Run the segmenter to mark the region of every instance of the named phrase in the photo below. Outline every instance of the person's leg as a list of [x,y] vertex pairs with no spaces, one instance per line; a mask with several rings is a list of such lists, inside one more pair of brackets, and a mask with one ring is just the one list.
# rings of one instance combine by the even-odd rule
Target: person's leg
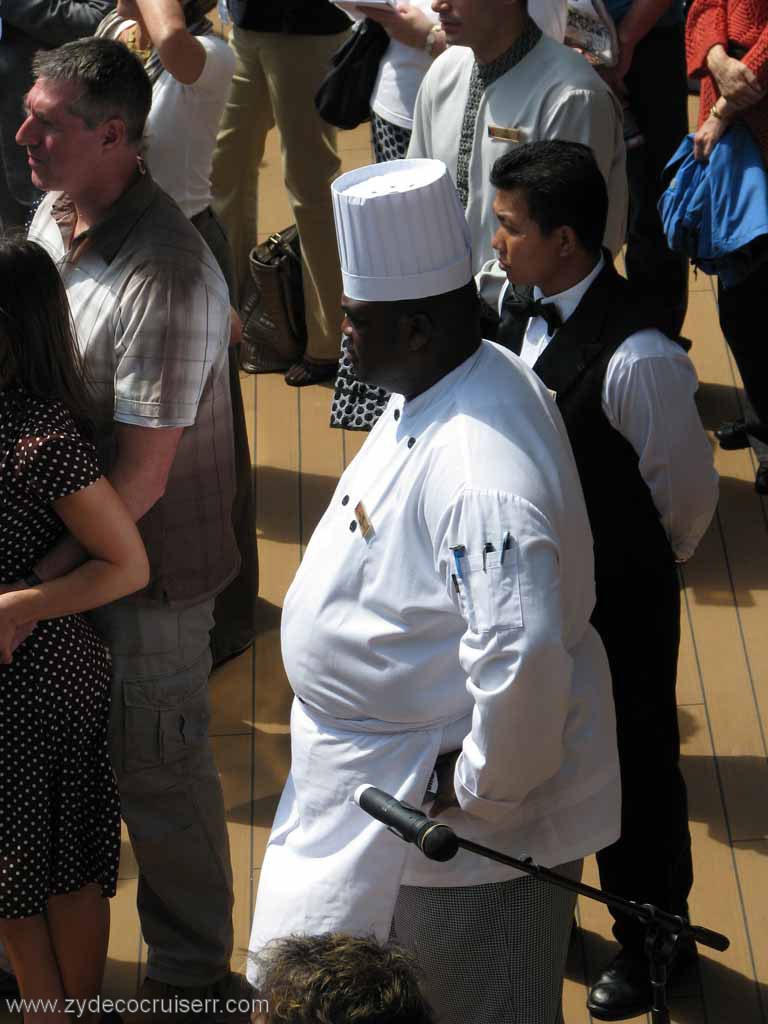
[[64,990],[46,918],[41,914],[15,919],[0,919],[0,935],[17,979],[22,999],[38,1001],[35,1008],[30,1007],[23,1015],[24,1024],[60,1024],[67,1019],[64,1012]]
[[662,189],[661,177],[664,167],[687,133],[687,90],[683,25],[653,29],[637,46],[630,70],[625,79],[631,107],[646,143],[627,151],[627,171],[630,190],[630,208],[625,265],[630,282],[658,305],[662,318],[661,326],[673,339],[679,335],[686,314],[688,294],[688,261],[686,255],[672,252],[668,247],[657,208]]
[[[396,906],[393,924],[393,938],[412,952],[425,979],[427,996],[442,1024],[562,1024],[562,985],[576,895],[528,876],[507,882],[456,888],[401,887]],[[555,869],[576,880],[581,876],[581,860]]]
[[[597,854],[601,888],[641,903],[652,903],[671,913],[686,916],[693,875],[686,788],[679,764],[680,744],[675,691],[680,631],[680,595],[676,568],[671,565],[668,571],[646,578],[639,587],[624,580],[597,580],[598,599],[592,622],[604,642],[612,674],[622,788],[621,838]],[[599,1014],[625,1011],[641,1012],[649,1005],[650,989],[644,950],[645,929],[638,921],[614,911],[614,935],[621,947],[618,962],[612,962],[592,987],[588,1006],[598,1019],[620,1019]],[[638,623],[642,623],[642,640],[638,635]]]
[[324,36],[275,34],[263,34],[262,61],[281,138],[284,178],[301,241],[307,335],[306,358],[313,363],[337,363],[339,356],[341,278],[334,225],[330,184],[339,173],[340,161],[336,146],[336,130],[321,119],[314,106],[314,96],[330,64],[331,56],[344,40],[345,34]]
[[[110,917],[109,900],[103,897],[100,885],[91,884],[76,892],[50,897],[47,909],[47,924],[65,995],[69,998],[86,1001],[100,996],[108,948]],[[98,1013],[88,1012],[78,1018],[85,1024],[90,1020],[98,1020]]]
[[228,234],[232,255],[234,281],[238,297],[248,272],[248,258],[251,248],[257,244],[258,226],[258,177],[268,132],[275,125],[269,93],[261,64],[259,34],[234,27],[231,44],[236,56],[236,65],[228,99],[220,124],[211,172],[213,205]]
[[[676,570],[672,565],[667,572],[646,580],[640,588],[621,580],[607,585],[598,580],[598,599],[592,621],[605,645],[612,674],[622,786],[622,827],[620,839],[597,855],[602,887],[640,902],[651,902],[672,913],[685,915],[693,875],[688,824],[686,787],[679,767],[680,746],[675,691],[680,632],[680,593]],[[637,923],[621,916],[615,916],[614,935],[621,944],[643,954],[644,929]],[[643,643],[638,642],[637,623],[643,621]]]
[[241,559],[241,567],[237,577],[215,598],[214,615],[215,625],[211,635],[211,645],[214,667],[244,651],[254,642],[256,631],[256,612],[259,582],[259,572],[256,533],[256,515],[252,465],[240,379],[239,362],[236,348],[231,347],[229,353],[229,376],[232,401],[233,431],[235,455],[236,489],[232,507],[232,523]]
[[768,494],[768,384],[768,356],[755,333],[755,326],[760,320],[765,290],[768,286],[768,264],[764,264],[738,285],[725,290],[718,280],[718,302],[720,326],[737,364],[745,389],[745,409],[743,419],[722,424],[715,434],[721,446],[728,450],[751,447],[757,456],[759,464],[756,472],[755,489],[759,494]]
[[214,984],[227,976],[232,948],[232,875],[222,790],[207,733],[209,710],[208,676],[212,662],[209,646],[213,600],[184,610],[172,610],[158,602],[121,601],[92,613],[92,619],[112,651],[114,683],[111,725],[112,759],[121,795],[123,816],[128,827],[139,867],[138,907],[143,933],[149,948],[147,977],[165,985],[197,988]]
[[[232,511],[232,522],[241,558],[241,569],[233,581],[216,597],[214,609],[215,626],[210,635],[214,667],[243,651],[254,642],[256,627],[256,601],[258,594],[258,559],[255,528],[255,502],[252,467],[239,370],[238,346],[231,345],[229,351],[229,374],[235,455],[236,488]],[[210,248],[227,282],[233,304],[235,300],[231,253],[226,233],[220,219],[208,208],[190,219]]]
[[756,328],[761,322],[766,291],[768,287],[768,263],[765,263],[741,283],[725,290],[718,281],[718,302],[720,326],[737,364],[748,398],[756,417],[756,426],[763,426],[768,432],[768,348],[763,344]]

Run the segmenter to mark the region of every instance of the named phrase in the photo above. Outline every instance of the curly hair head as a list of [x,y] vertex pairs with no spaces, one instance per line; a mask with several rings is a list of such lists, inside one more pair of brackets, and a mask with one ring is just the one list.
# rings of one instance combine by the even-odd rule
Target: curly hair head
[[261,994],[269,1003],[268,1024],[433,1024],[434,1018],[420,987],[413,961],[407,953],[393,945],[382,946],[373,939],[339,934],[328,934],[320,936],[294,936],[272,942],[258,958],[264,973]]

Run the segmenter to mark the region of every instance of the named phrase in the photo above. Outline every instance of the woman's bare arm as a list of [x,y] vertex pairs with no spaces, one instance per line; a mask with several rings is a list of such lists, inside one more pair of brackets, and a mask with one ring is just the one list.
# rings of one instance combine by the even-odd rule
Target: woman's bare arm
[[0,660],[7,665],[11,660],[11,647],[15,630],[24,623],[81,612],[110,602],[143,588],[149,580],[149,567],[145,549],[135,524],[126,507],[106,478],[102,477],[89,486],[54,502],[54,509],[69,531],[89,556],[88,560],[67,574],[39,585],[0,595]]

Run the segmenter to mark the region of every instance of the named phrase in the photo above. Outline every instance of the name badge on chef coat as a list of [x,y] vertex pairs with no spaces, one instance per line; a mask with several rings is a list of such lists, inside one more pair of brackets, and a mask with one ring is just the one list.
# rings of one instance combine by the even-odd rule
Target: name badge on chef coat
[[517,143],[523,143],[523,132],[517,128],[512,128],[490,125],[487,130],[489,138],[495,141],[503,141]]
[[374,532],[372,524],[368,516],[362,501],[355,506],[354,513],[363,538],[367,540]]

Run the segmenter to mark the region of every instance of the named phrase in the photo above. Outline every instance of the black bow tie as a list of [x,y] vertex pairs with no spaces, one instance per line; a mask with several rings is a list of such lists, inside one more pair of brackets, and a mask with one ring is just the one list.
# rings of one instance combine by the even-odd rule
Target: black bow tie
[[502,304],[502,310],[506,310],[520,317],[534,318],[539,317],[543,318],[547,325],[548,334],[552,335],[563,323],[562,317],[554,303],[544,303],[540,300],[535,300],[531,297],[521,295],[515,292],[513,288],[508,288]]

